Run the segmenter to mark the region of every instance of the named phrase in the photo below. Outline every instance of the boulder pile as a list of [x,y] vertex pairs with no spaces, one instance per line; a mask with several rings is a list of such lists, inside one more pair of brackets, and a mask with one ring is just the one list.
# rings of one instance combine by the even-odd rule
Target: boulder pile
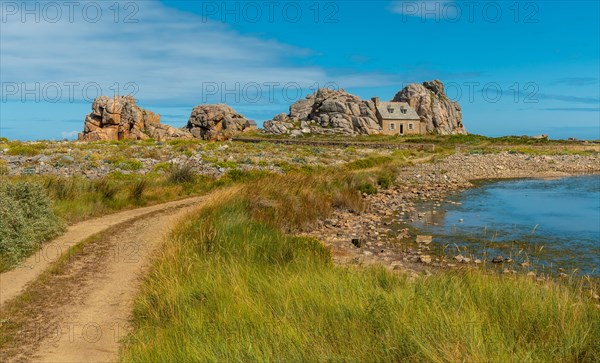
[[207,105],[199,105],[193,108],[193,109],[185,129],[191,133],[194,137],[207,140],[226,140],[237,134],[251,129],[249,120],[225,104],[209,104]]
[[129,139],[141,140],[151,138],[159,141],[178,138],[186,138],[191,139],[192,135],[185,130],[175,128],[171,126],[160,123],[160,115],[144,109],[135,104],[135,99],[131,96],[118,96],[111,98],[104,96],[100,96],[93,101],[92,108],[92,112],[86,116],[84,124],[84,131],[78,135],[78,139],[82,141],[116,140]]
[[377,121],[374,104],[371,100],[366,101],[357,96],[347,93],[344,89],[336,90],[323,88],[291,105],[288,114],[283,113],[276,116],[271,120],[264,123],[265,132],[275,134],[290,134],[294,136],[311,133],[320,134],[376,134],[381,132],[381,127]]
[[462,114],[460,105],[448,98],[444,91],[444,86],[442,82],[438,80],[433,80],[422,84],[414,83],[410,84],[397,93],[392,101],[395,102],[406,102],[415,109],[422,122],[425,122],[427,132],[445,135],[454,134],[465,134],[467,133],[462,123]]

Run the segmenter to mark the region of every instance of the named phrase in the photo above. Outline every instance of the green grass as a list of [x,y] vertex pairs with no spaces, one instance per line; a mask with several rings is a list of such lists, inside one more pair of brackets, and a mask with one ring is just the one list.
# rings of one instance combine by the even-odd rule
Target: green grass
[[379,268],[341,267],[332,264],[329,250],[313,239],[294,235],[315,221],[318,216],[326,217],[335,206],[351,208],[351,198],[336,200],[335,193],[356,193],[345,174],[337,173],[305,175],[299,173],[256,180],[245,186],[226,190],[213,196],[203,209],[180,225],[166,241],[142,287],[134,308],[134,329],[120,354],[123,362],[196,361],[390,361],[474,361],[522,362],[535,361],[600,361],[600,310],[575,287],[550,281],[540,282],[521,276],[504,277],[486,274],[479,270],[461,273],[441,273],[416,279]]
[[[518,152],[537,155],[570,154],[597,154],[599,150],[600,140],[588,141],[589,142],[576,141],[537,139],[525,136],[488,137],[474,134],[462,135],[407,135],[403,136],[391,135],[358,135],[352,138],[351,142],[365,142],[399,144],[407,143],[414,144],[433,144],[437,153],[442,153],[459,148],[464,151],[475,150],[482,153],[498,152],[503,150],[522,149]],[[323,141],[348,141],[348,137],[344,135],[304,135],[302,140]],[[288,139],[289,135],[268,135],[260,134],[253,137],[267,140],[276,139]]]

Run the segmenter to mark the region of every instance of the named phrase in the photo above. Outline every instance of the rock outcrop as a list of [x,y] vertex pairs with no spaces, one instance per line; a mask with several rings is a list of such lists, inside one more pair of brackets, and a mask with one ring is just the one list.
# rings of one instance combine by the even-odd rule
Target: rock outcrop
[[414,108],[421,119],[421,121],[426,123],[426,132],[446,135],[451,134],[465,134],[467,133],[462,123],[462,114],[460,104],[451,100],[445,95],[443,83],[438,80],[433,80],[422,84],[414,83],[407,86],[397,93],[392,101],[397,102],[407,102]]
[[175,128],[171,126],[160,123],[160,115],[144,109],[135,104],[135,99],[131,96],[119,96],[112,98],[105,96],[100,96],[93,101],[92,108],[92,112],[86,116],[84,126],[84,131],[78,135],[78,139],[82,141],[116,140],[129,139],[141,140],[151,138],[159,141],[177,138],[186,138],[191,139],[192,135],[185,130]]
[[248,119],[225,104],[208,104],[194,107],[187,124],[185,128],[196,138],[208,140],[226,140],[237,134],[250,129],[250,124]]
[[288,134],[295,136],[311,133],[320,134],[344,134],[348,135],[359,134],[376,134],[381,132],[381,127],[377,121],[374,102],[366,101],[341,89],[337,91],[323,88],[290,106],[289,114],[282,113],[276,116],[271,120],[264,123],[265,132],[275,134]]

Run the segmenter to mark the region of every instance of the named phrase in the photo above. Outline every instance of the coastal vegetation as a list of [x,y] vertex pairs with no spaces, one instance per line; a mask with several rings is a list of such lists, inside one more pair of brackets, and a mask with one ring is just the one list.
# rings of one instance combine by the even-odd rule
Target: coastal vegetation
[[390,161],[382,164],[372,161],[351,165],[334,173],[295,173],[257,181],[215,193],[204,208],[178,227],[166,241],[143,285],[134,309],[134,332],[129,337],[122,352],[124,362],[165,361],[516,361],[598,361],[600,350],[596,343],[600,338],[600,311],[580,287],[550,280],[542,282],[523,276],[504,277],[481,270],[442,273],[416,278],[377,267],[337,266],[331,261],[331,251],[316,240],[297,234],[337,207],[359,211],[364,207],[356,191],[356,171],[367,170],[376,178],[389,172]]
[[[170,233],[157,253],[135,301],[132,333],[124,340],[120,358],[123,362],[174,361],[569,361],[600,361],[600,315],[594,278],[538,278],[525,274],[501,274],[488,263],[467,268],[452,269],[428,264],[417,273],[356,262],[336,264],[335,250],[324,244],[320,232],[323,221],[339,216],[340,211],[358,220],[373,216],[386,198],[410,202],[406,195],[439,197],[454,186],[463,187],[471,177],[514,177],[513,172],[592,172],[598,153],[596,144],[571,144],[550,141],[518,142],[510,138],[504,142],[476,136],[414,137],[411,142],[437,145],[433,150],[378,148],[359,145],[340,146],[288,145],[237,142],[219,143],[192,140],[84,143],[43,143],[28,155],[19,154],[26,144],[4,140],[7,175],[2,175],[3,204],[15,188],[29,189],[38,205],[35,243],[11,254],[0,248],[3,270],[7,270],[70,224],[116,211],[197,195],[209,195],[203,207],[186,218]],[[22,172],[24,162],[29,167],[39,166],[38,155],[47,156],[55,174]],[[3,238],[4,245],[20,246],[16,239]],[[1,228],[28,228],[27,222]],[[208,166],[198,170],[196,160]],[[17,156],[8,152],[17,146]]]

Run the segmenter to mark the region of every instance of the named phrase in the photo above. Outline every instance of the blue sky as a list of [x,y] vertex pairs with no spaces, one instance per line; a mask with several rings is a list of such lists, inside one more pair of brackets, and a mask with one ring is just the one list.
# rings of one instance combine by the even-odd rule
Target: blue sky
[[448,95],[462,104],[465,126],[470,132],[492,136],[548,133],[552,138],[600,138],[600,9],[598,1],[468,1],[312,1],[296,2],[274,1],[119,1],[84,1],[68,6],[62,1],[0,2],[0,68],[1,84],[0,135],[18,139],[42,139],[73,138],[82,128],[92,100],[97,94],[133,93],[141,106],[160,113],[163,122],[182,127],[196,104],[225,102],[259,123],[287,110],[290,104],[321,86],[343,88],[362,97],[389,99],[406,84],[440,78],[447,86]]

